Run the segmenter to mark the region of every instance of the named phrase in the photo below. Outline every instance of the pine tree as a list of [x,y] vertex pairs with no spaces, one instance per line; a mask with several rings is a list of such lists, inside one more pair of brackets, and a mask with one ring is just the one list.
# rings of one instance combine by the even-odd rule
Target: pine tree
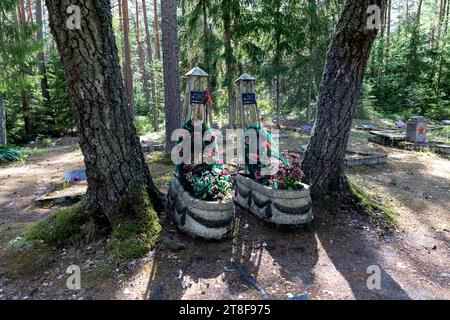
[[[375,2],[369,0],[347,0],[343,11],[337,24],[329,52],[327,56],[325,69],[320,87],[317,109],[317,117],[312,137],[303,162],[306,179],[310,185],[314,196],[333,191],[343,192],[347,191],[343,170],[344,160],[353,118],[356,112],[360,97],[365,69],[377,32],[376,30],[367,29],[367,9]],[[386,0],[379,0],[374,3],[384,11],[386,7]]]
[[171,139],[172,132],[180,127],[181,123],[181,105],[180,86],[179,63],[179,50],[177,24],[177,5],[176,0],[165,0],[161,2],[162,26],[163,52],[164,94],[165,92],[165,117],[166,139],[166,148],[165,152],[166,156],[170,156],[172,149],[175,144]]
[[83,153],[88,179],[88,187],[86,195],[85,210],[97,225],[107,224],[114,226],[131,222],[146,229],[145,238],[134,239],[136,245],[152,243],[156,240],[160,230],[158,218],[152,207],[161,208],[160,195],[152,180],[127,104],[119,65],[118,52],[113,32],[110,1],[102,0],[82,3],[84,7],[90,14],[83,17],[81,30],[72,31],[65,28],[66,16],[60,6],[60,2],[55,0],[47,0],[46,4],[49,12],[51,30],[57,45],[68,82],[71,98],[75,107],[79,132],[80,146]]

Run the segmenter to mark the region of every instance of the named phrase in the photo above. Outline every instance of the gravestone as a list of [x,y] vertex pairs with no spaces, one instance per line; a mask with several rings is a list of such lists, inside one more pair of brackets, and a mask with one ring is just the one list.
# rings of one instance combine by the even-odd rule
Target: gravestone
[[250,75],[244,72],[235,82],[236,88],[236,109],[235,120],[236,122],[234,127],[244,129],[252,125],[260,125],[260,121],[259,110],[257,104],[257,100],[255,90],[255,85],[256,79]]
[[182,116],[182,121],[181,125],[183,125],[190,120],[200,120],[206,123],[211,120],[211,110],[208,110],[207,84],[209,75],[204,71],[198,67],[195,67],[187,73],[184,77],[186,85],[184,102]]
[[64,181],[67,182],[77,182],[87,180],[86,171],[85,169],[81,169],[79,170],[73,170],[64,172]]
[[417,143],[425,143],[426,141],[427,126],[426,121],[424,117],[416,116],[418,117],[413,117],[407,121],[407,134],[406,136],[408,141],[414,142]]

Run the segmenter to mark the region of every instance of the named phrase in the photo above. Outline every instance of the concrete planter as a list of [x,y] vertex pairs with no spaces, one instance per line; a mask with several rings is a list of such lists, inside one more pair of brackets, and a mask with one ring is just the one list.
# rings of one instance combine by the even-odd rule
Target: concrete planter
[[189,192],[184,189],[178,177],[174,175],[168,194],[168,206],[171,211],[172,216],[176,224],[180,230],[194,237],[200,237],[206,239],[213,239],[218,240],[226,238],[230,235],[234,226],[235,216],[234,204],[232,200],[225,202],[212,202],[200,200],[191,196]]
[[268,222],[278,225],[299,225],[303,224],[310,225],[313,219],[312,202],[308,185],[303,184],[304,188],[298,191],[274,190],[240,174],[236,175],[236,191],[235,202],[251,212],[258,217]]

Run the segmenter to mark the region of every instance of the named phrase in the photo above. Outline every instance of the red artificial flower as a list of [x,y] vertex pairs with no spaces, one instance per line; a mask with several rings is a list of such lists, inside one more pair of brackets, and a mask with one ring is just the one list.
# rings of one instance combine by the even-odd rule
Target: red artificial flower
[[265,149],[266,148],[270,148],[271,146],[271,144],[267,139],[264,144]]
[[227,176],[229,175],[228,171],[224,170],[222,172],[221,170],[221,175],[226,176]]
[[256,171],[255,174],[255,178],[258,180],[262,178],[261,172],[260,171]]

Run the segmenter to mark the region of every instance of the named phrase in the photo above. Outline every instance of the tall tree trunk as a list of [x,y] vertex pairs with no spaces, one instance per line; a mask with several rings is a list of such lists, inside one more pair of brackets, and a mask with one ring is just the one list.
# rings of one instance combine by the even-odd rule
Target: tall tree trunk
[[[281,57],[281,32],[278,27],[275,31],[276,35],[275,48],[275,56],[276,82],[276,124],[279,129],[280,126],[281,103],[280,90],[280,79]],[[277,13],[280,13],[281,7],[281,1],[277,1]],[[279,19],[280,14],[277,14],[275,20],[276,18],[276,25],[280,26]]]
[[406,0],[406,22],[409,23],[409,8],[410,10],[409,4],[409,0]]
[[[434,5],[432,8],[433,15],[432,20],[432,22],[430,34],[430,47],[431,49],[435,48],[435,41],[436,31],[435,18],[434,20],[435,15],[435,11],[437,7],[438,1],[439,0],[435,0]],[[439,12],[439,23],[440,21],[440,10]]]
[[[118,4],[119,24],[119,32],[122,38],[120,39],[123,39],[123,21],[122,4],[122,0],[118,0]],[[119,47],[119,56],[121,60],[122,58],[122,76],[123,74],[125,69],[124,58],[124,50],[123,41],[121,41]]]
[[151,101],[149,84],[149,80],[145,64],[145,56],[143,47],[140,38],[140,23],[139,14],[140,16],[139,7],[139,3],[137,0],[135,3],[136,18],[135,25],[136,42],[138,47],[139,64],[141,71],[142,77],[143,89],[146,101],[146,106],[150,112],[151,109]]
[[[47,72],[46,68],[44,52],[43,51],[38,53],[37,60],[39,64],[39,74],[41,75],[41,79],[40,84],[42,96],[47,104],[50,102],[50,94],[48,89],[48,85]],[[36,21],[39,25],[37,32],[37,40],[42,42],[43,38],[43,29],[42,22],[43,24],[42,13],[42,4],[41,0],[36,0],[35,4],[36,16]]]
[[154,38],[155,44],[155,48],[156,58],[157,60],[161,60],[161,51],[160,44],[159,27],[158,8],[158,0],[153,0],[154,14],[154,32],[155,40]]
[[[158,96],[156,88],[156,82],[153,67],[150,71],[150,79],[152,88],[153,109],[152,107],[153,119],[153,127],[156,132],[159,126],[159,122],[158,101]],[[151,40],[149,27],[148,20],[147,11],[146,0],[142,0],[143,12],[144,24],[145,28],[146,48],[147,55],[148,61],[151,65],[153,62],[153,57]]]
[[317,115],[312,137],[303,162],[306,181],[310,184],[313,195],[317,196],[332,191],[345,191],[346,187],[343,171],[343,167],[346,150],[353,118],[357,109],[361,93],[364,74],[372,46],[376,37],[377,30],[367,30],[367,21],[368,17],[367,10],[370,5],[375,4],[379,6],[383,13],[386,6],[386,0],[347,0],[335,30],[330,49],[327,55],[325,68],[319,91],[319,96],[317,106]]
[[[207,4],[208,6],[207,0],[202,0],[203,25],[203,51],[204,57],[205,71],[209,74],[208,81],[208,87],[211,93],[212,97],[213,104],[215,105],[216,100],[215,99],[216,95],[215,88],[216,81],[212,64],[212,54],[211,41],[212,31],[208,22],[208,9]],[[208,114],[210,124],[212,124],[212,115],[210,111]]]
[[308,71],[308,75],[307,102],[307,109],[306,116],[307,124],[311,124],[312,120],[311,110],[312,90],[312,82],[311,65],[311,61],[309,61]]
[[27,22],[31,23],[35,23],[34,22],[32,11],[32,7],[31,0],[27,0]]
[[181,11],[181,15],[184,16],[185,16],[186,12],[186,0],[181,0],[180,3]]
[[386,41],[386,57],[390,56],[389,55],[389,52],[391,40],[391,16],[392,4],[392,0],[386,0],[388,1],[387,8],[387,23],[386,30],[387,28]]
[[231,10],[229,7],[231,1],[222,1],[222,17],[224,28],[224,37],[225,59],[226,69],[225,80],[225,84],[227,88],[228,100],[228,128],[234,128],[234,124],[235,120],[234,118],[235,112],[235,103],[233,85],[234,63],[233,49],[231,42],[232,33],[231,28]]
[[2,96],[0,92],[0,145],[5,145],[7,144],[7,140],[6,121],[6,114],[4,105],[4,101]]
[[[24,128],[26,135],[30,135],[32,132],[30,110],[28,93],[24,86],[25,86],[26,67],[22,61],[20,64],[20,71],[21,83],[22,87],[21,92],[22,108],[24,124]],[[19,0],[18,7],[19,20],[22,25],[26,25],[25,8],[23,0]]]
[[[45,0],[49,13],[50,27],[58,48],[68,84],[71,101],[75,108],[80,144],[86,168],[88,184],[86,196],[86,209],[94,220],[107,217],[112,223],[116,219],[131,218],[145,214],[157,225],[157,215],[148,210],[148,199],[153,200],[153,204],[160,208],[160,195],[152,180],[128,107],[124,92],[124,86],[119,64],[117,48],[112,25],[110,0],[68,1]],[[67,18],[66,7],[72,3],[80,6],[89,15],[82,15],[81,29],[70,31],[65,26]]]
[[130,34],[129,13],[128,0],[122,0],[123,27],[124,49],[124,71],[123,69],[125,88],[125,96],[128,104],[128,108],[131,115],[134,116],[134,108],[133,104],[134,100],[133,87],[133,72],[131,62]]
[[179,64],[179,48],[177,30],[177,0],[165,0],[161,2],[162,26],[163,52],[163,67],[164,81],[165,103],[166,144],[165,155],[169,156],[175,143],[171,141],[171,135],[173,131],[180,127],[181,121],[181,106],[180,87]]

